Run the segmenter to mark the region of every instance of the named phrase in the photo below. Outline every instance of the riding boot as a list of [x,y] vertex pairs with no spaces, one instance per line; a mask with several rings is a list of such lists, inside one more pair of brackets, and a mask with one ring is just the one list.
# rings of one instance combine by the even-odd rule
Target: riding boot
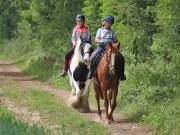
[[90,67],[89,72],[87,76],[87,79],[91,79],[93,75],[93,61],[90,62]]
[[93,75],[94,71],[94,63],[95,57],[93,57],[90,61],[90,67],[89,72],[87,76],[87,79],[91,79]]
[[69,60],[66,59],[64,63],[64,68],[60,74],[60,76],[65,77],[67,74],[68,66]]
[[99,45],[95,51],[91,54],[90,61],[90,69],[89,73],[87,77],[87,79],[91,79],[94,73],[94,72],[95,68],[94,70],[95,66],[94,68],[96,56],[104,51],[104,47],[101,45]]

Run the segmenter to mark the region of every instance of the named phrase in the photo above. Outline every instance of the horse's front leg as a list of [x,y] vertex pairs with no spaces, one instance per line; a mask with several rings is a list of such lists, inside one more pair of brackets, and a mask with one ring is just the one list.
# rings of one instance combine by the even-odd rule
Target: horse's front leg
[[69,70],[68,70],[67,74],[69,78],[71,87],[72,89],[72,94],[71,92],[72,96],[76,95],[76,90],[73,83],[73,79]]
[[[112,106],[112,90],[109,90],[108,93],[108,99],[109,105],[108,112],[110,115],[110,113],[112,109],[111,104]],[[108,119],[112,120],[110,121],[114,121],[113,118],[113,117]]]
[[112,115],[114,110],[116,106],[116,99],[118,92],[118,87],[116,88],[111,89],[112,93],[111,105],[111,109],[108,116],[109,120],[113,121],[113,115]]
[[88,80],[85,82],[85,86],[84,91],[82,97],[82,106],[85,110],[85,112],[89,112],[90,110],[88,98],[89,96],[89,90],[90,80]]
[[72,82],[73,86],[75,89],[75,95],[72,95],[70,102],[71,102],[71,106],[75,108],[79,108],[81,106],[82,92],[81,92],[77,81],[73,80]]
[[73,86],[75,89],[75,95],[79,98],[81,98],[82,94],[82,93],[79,86],[79,82],[74,80],[74,78],[71,80],[73,80],[72,83],[73,81]]
[[85,88],[83,94],[83,96],[86,96],[89,92],[89,90],[90,80],[86,80],[85,84]]
[[104,99],[104,104],[106,116],[105,120],[106,118],[106,123],[109,124],[111,123],[111,121],[108,116],[109,116],[108,113],[108,108],[109,104],[107,94],[107,90],[102,87],[101,86],[102,90]]

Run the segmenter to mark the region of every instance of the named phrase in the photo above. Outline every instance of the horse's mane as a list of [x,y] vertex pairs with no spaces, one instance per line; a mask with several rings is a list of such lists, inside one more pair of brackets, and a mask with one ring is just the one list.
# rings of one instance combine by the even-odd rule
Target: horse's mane
[[77,44],[75,48],[74,55],[75,56],[78,58],[78,61],[83,61],[83,58],[81,54],[81,39],[79,38],[77,42]]
[[[115,74],[112,76],[116,75],[115,76],[119,75],[119,70],[120,64],[121,62],[119,49],[120,45],[119,43],[113,43],[115,44],[110,44],[106,46],[106,49],[104,55],[103,53],[104,57],[101,58],[99,63],[98,66],[99,67],[100,67],[99,71],[104,73],[105,74],[110,74],[106,72],[109,72],[109,70],[103,70],[104,66],[103,68],[104,65],[106,69],[107,67],[107,69],[114,66],[114,70]],[[113,65],[109,65],[110,63],[109,64],[111,57],[110,59],[106,57],[109,57],[110,55],[108,54],[113,53],[115,55],[114,58],[113,63],[114,63]],[[108,80],[111,81],[111,79]],[[108,66],[105,66],[106,65]]]

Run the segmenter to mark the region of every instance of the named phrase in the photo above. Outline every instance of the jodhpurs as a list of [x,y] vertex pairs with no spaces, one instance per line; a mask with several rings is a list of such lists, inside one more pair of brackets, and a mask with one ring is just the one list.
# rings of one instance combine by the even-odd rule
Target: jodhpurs
[[68,51],[65,56],[65,60],[66,60],[70,59],[72,55],[74,52],[75,46],[72,46]]

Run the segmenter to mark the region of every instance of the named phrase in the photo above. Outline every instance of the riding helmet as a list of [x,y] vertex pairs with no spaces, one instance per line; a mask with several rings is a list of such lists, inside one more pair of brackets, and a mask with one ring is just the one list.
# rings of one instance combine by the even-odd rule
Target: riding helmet
[[78,14],[76,17],[76,21],[81,21],[82,19],[85,23],[85,16],[82,14]]
[[109,23],[114,24],[114,17],[110,15],[106,16],[103,18],[103,21],[107,22],[111,22]]

